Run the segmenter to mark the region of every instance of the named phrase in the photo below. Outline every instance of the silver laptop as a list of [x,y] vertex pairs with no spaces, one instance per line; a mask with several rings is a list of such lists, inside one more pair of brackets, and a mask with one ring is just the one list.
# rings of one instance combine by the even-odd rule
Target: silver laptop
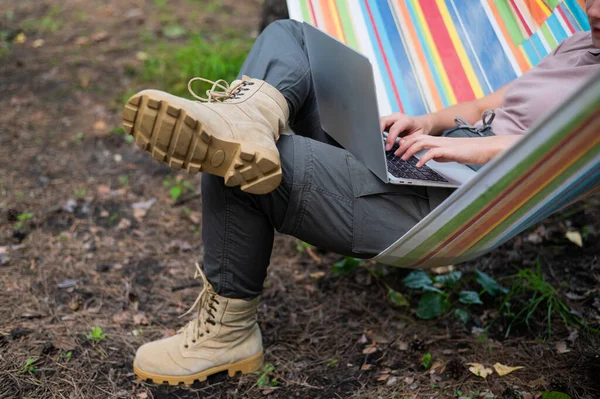
[[419,152],[406,162],[392,154],[397,148],[385,152],[384,139],[380,127],[380,120],[375,89],[373,70],[368,58],[311,25],[304,23],[303,28],[306,41],[318,108],[323,129],[342,146],[351,153],[384,182],[395,184],[406,184],[430,186],[458,187],[477,173],[467,166],[455,162],[441,163],[432,160],[422,167],[416,168],[417,159],[426,151]]

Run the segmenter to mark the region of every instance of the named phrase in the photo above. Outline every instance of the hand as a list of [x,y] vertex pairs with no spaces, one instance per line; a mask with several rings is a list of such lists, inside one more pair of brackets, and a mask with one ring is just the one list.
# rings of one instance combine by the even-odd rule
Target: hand
[[425,135],[411,135],[401,140],[399,148],[393,155],[402,156],[402,160],[407,160],[421,150],[425,149],[429,150],[420,157],[419,161],[416,166],[420,167],[430,160],[434,160],[438,162],[449,162],[453,161],[465,164],[484,164],[488,162],[498,154],[506,149],[519,140],[523,136],[517,135],[503,135],[487,137],[461,138],[440,137]]
[[430,123],[428,121],[428,115],[424,115],[419,117],[413,117],[400,113],[394,113],[384,117],[382,117],[380,122],[382,131],[387,131],[388,135],[385,148],[388,152],[392,148],[398,136],[419,135],[428,135],[431,129]]

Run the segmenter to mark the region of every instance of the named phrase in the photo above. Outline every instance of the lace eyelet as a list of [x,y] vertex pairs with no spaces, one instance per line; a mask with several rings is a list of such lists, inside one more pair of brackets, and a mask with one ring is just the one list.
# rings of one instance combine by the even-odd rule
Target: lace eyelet
[[191,341],[193,342],[191,343],[194,343],[195,345],[196,341],[195,339]]
[[184,348],[188,349],[186,348],[189,348],[189,345],[185,344],[184,347]]

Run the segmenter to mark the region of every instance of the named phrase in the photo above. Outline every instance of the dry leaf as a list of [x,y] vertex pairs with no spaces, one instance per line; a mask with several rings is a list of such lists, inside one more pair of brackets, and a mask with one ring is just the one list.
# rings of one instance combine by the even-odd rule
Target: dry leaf
[[438,361],[434,362],[430,369],[431,372],[433,372],[438,368],[439,368],[444,365],[443,364],[441,361]]
[[361,352],[364,354],[372,354],[376,352],[377,351],[377,347],[373,344],[372,344],[366,348]]
[[435,274],[447,274],[455,270],[455,267],[452,265],[448,265],[450,266],[442,266],[430,269]]
[[408,376],[410,377],[405,377],[404,382],[408,385],[409,385],[413,384],[415,380],[414,377],[412,377]]
[[200,224],[201,220],[201,216],[200,212],[190,212],[187,216],[190,221],[195,224]]
[[576,231],[568,231],[565,233],[565,237],[570,241],[580,247],[583,247],[583,241],[580,232]]
[[106,126],[106,124],[103,120],[99,120],[95,122],[92,129],[100,131],[101,130],[105,130]]
[[404,351],[408,350],[409,346],[409,344],[407,342],[401,341],[397,343],[397,345],[399,350]]
[[149,57],[147,53],[142,51],[140,51],[136,53],[136,58],[141,61],[144,61],[148,59]]
[[112,320],[117,323],[120,324],[128,322],[130,318],[130,316],[129,312],[125,311],[115,313],[112,317]]
[[547,384],[546,383],[543,377],[540,377],[536,379],[529,382],[528,384],[530,387],[537,388],[543,388],[545,389]]
[[504,376],[509,374],[517,370],[524,368],[523,366],[510,367],[499,363],[494,363],[493,367],[498,374],[500,376]]
[[124,218],[120,220],[120,221],[116,228],[119,231],[125,230],[129,228],[131,225],[131,221],[127,219]]
[[14,43],[21,44],[25,43],[27,39],[26,35],[22,32],[21,32],[15,37],[14,42]]
[[372,365],[370,364],[364,364],[361,366],[361,370],[364,371],[370,370],[372,367]]
[[102,196],[110,194],[111,190],[110,186],[106,185],[98,185],[96,188],[96,192],[100,195]]
[[92,40],[96,42],[100,42],[105,40],[108,39],[109,35],[108,36],[107,32],[101,31],[102,32],[98,32],[93,35],[92,36]]
[[38,48],[43,46],[45,42],[43,39],[37,39],[32,43],[32,47],[34,48]]
[[80,37],[79,37],[75,40],[75,44],[79,46],[86,45],[89,41],[88,37],[82,36]]
[[469,367],[469,371],[475,375],[485,379],[490,375],[493,373],[493,369],[487,368],[481,364],[477,363],[467,363],[467,365],[472,367]]
[[146,392],[143,392],[136,394],[136,397],[140,399],[146,399],[148,398],[148,394]]
[[133,217],[140,223],[147,213],[147,210],[138,208],[135,208],[133,211]]
[[391,376],[388,374],[384,374],[382,375],[376,379],[378,380],[376,381],[385,381]]
[[149,322],[144,313],[138,313],[133,316],[134,323],[137,325],[148,325],[149,323]]
[[567,347],[567,346],[566,342],[562,341],[556,343],[555,347],[558,353],[561,354],[570,352],[570,351]]
[[314,279],[319,279],[325,276],[325,272],[321,271],[317,271],[319,272],[310,273],[310,277]]

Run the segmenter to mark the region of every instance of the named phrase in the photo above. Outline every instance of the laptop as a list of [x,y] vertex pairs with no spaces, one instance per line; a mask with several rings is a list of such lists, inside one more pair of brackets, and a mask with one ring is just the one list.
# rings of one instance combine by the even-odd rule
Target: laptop
[[368,58],[309,24],[304,23],[303,28],[322,128],[343,147],[351,153],[384,182],[394,184],[405,184],[427,186],[458,187],[477,174],[468,166],[455,162],[442,163],[430,159],[424,167],[416,168],[418,158],[427,151],[420,152],[406,161],[393,155],[397,145],[390,151],[385,151],[384,138],[380,128],[380,120],[372,66]]

